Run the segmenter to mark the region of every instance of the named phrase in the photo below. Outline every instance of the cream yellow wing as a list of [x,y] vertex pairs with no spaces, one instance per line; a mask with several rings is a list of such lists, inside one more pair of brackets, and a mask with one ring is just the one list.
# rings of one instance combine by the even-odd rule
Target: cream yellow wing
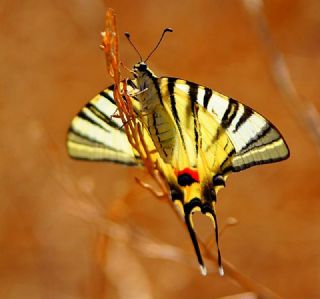
[[[117,108],[113,96],[113,86],[110,86],[92,99],[89,103],[84,106],[72,121],[67,136],[67,147],[69,155],[73,158],[78,159],[98,161],[107,161],[136,166],[141,164],[140,158],[134,151],[127,138],[121,119],[115,116],[117,113]],[[135,89],[135,80],[128,80],[127,90],[129,94]]]

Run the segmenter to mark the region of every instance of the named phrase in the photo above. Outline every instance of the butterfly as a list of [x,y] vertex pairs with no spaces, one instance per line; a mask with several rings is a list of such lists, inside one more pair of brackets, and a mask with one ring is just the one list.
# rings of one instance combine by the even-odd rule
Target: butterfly
[[[224,275],[218,240],[219,236],[217,218],[215,209],[218,191],[224,187],[228,175],[233,172],[238,172],[256,165],[280,161],[289,158],[289,148],[277,128],[261,115],[249,107],[232,98],[223,95],[207,87],[183,79],[168,77],[157,77],[148,66],[146,62],[162,40],[164,33],[171,30],[165,29],[156,47],[144,61],[140,55],[140,61],[132,68],[133,78],[125,80],[126,91],[131,97],[137,120],[143,129],[143,136],[154,160],[158,163],[170,189],[171,199],[186,223],[200,267],[201,273],[205,275],[206,271],[191,216],[198,210],[210,218],[214,225],[218,254],[219,274]],[[70,157],[77,159],[114,162],[131,166],[142,166],[142,161],[129,142],[121,119],[114,117],[117,108],[113,95],[114,86],[111,86],[101,92],[82,108],[72,121],[67,135],[67,147]],[[123,81],[119,89],[125,88]],[[127,34],[129,42],[134,46]]]

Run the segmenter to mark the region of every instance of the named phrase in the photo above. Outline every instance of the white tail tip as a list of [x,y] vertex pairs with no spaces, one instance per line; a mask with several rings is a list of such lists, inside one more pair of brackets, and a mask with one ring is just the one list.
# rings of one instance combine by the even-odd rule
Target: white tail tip
[[206,276],[207,274],[207,270],[205,266],[204,265],[200,265],[200,271],[203,276]]
[[219,274],[220,276],[224,276],[224,270],[222,266],[220,267],[219,268]]

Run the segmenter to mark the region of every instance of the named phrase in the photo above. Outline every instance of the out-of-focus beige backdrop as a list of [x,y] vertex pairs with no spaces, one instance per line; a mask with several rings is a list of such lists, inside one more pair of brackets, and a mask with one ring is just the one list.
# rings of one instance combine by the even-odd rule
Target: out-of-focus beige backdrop
[[[230,177],[218,200],[218,217],[222,227],[230,215],[236,217],[239,223],[223,233],[220,240],[223,256],[241,272],[286,298],[320,298],[320,218],[319,153],[309,133],[293,111],[301,106],[282,95],[271,71],[268,52],[243,1],[102,1],[98,0],[30,1],[0,1],[0,122],[1,126],[0,153],[0,298],[12,299],[21,298],[148,298],[218,298],[247,291],[226,277],[220,278],[215,273],[217,264],[207,261],[210,275],[202,277],[199,272],[188,235],[168,205],[155,199],[146,191],[134,183],[134,176],[143,177],[143,172],[111,164],[73,161],[67,157],[65,148],[66,132],[72,118],[87,101],[112,81],[106,74],[103,52],[98,49],[106,7],[114,7],[117,17],[122,61],[129,67],[139,59],[122,34],[130,30],[134,42],[144,57],[153,48],[163,28],[170,26],[175,32],[168,35],[149,61],[150,67],[159,75],[180,77],[208,86],[237,99],[261,112],[281,130],[291,149],[291,159],[281,163],[253,168]],[[267,0],[263,8],[274,41],[284,58],[296,89],[303,102],[320,109],[320,2],[316,0]],[[208,220],[197,216],[197,224],[202,239],[208,239],[212,228]]]

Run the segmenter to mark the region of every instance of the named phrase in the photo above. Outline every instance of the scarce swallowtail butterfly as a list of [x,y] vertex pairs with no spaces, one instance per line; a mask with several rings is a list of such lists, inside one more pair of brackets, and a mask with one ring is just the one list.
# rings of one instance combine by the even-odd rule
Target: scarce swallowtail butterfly
[[[280,161],[289,158],[289,149],[279,131],[266,119],[254,110],[232,98],[223,95],[207,87],[183,79],[168,77],[157,77],[145,63],[160,43],[165,32],[172,29],[166,29],[157,45],[145,60],[140,57],[140,61],[132,68],[133,78],[126,80],[126,90],[132,99],[135,113],[142,126],[145,139],[170,187],[171,199],[184,219],[195,250],[202,274],[207,274],[198,243],[191,216],[197,210],[208,216],[213,221],[218,252],[219,273],[223,276],[223,271],[218,241],[218,227],[215,209],[217,192],[225,186],[227,176],[232,172],[238,172],[256,165]],[[83,107],[72,121],[67,138],[67,148],[70,156],[77,159],[114,162],[132,166],[143,166],[139,155],[134,151],[127,138],[122,121],[114,116],[117,109],[113,96],[114,85],[102,91]],[[127,33],[128,40],[132,43]]]

